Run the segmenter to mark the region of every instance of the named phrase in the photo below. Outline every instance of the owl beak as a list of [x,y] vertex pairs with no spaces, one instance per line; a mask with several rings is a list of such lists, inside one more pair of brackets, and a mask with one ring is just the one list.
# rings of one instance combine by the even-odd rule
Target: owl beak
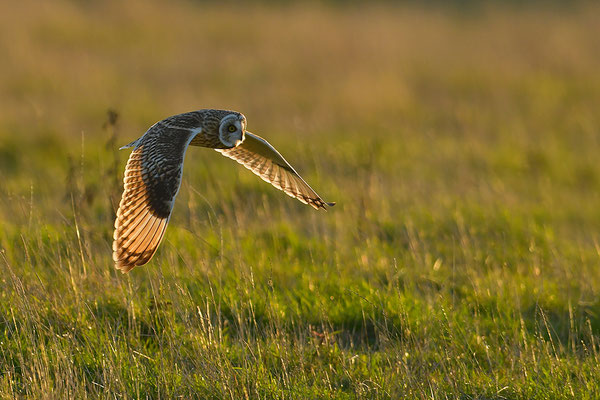
[[245,133],[243,130],[242,133],[241,138],[236,141],[235,143],[235,147],[237,147],[242,144],[245,139]]

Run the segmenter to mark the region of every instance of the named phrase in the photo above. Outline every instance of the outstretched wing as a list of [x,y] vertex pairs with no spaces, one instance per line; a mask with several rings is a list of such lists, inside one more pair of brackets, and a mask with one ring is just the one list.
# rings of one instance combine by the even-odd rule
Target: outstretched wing
[[115,225],[113,248],[113,258],[116,267],[124,273],[137,266],[145,264],[150,260],[158,248],[167,226],[176,196],[180,187],[184,156],[190,140],[193,135],[189,130],[179,129],[162,129],[158,126],[152,128],[136,143],[136,147],[129,157],[124,176],[124,189],[117,214]]
[[229,149],[217,149],[215,150],[243,165],[264,180],[292,197],[296,198],[302,202],[310,205],[316,209],[322,208],[324,209],[328,206],[332,206],[336,203],[327,203],[308,185],[278,151],[264,139],[247,131],[244,140],[239,146]]

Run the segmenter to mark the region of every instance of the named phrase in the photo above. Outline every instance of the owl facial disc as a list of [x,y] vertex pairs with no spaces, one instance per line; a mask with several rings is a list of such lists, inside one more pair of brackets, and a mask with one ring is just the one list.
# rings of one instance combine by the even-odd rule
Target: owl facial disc
[[245,119],[243,115],[230,114],[222,119],[219,128],[219,140],[226,146],[230,148],[236,147],[241,144],[244,140],[245,126]]

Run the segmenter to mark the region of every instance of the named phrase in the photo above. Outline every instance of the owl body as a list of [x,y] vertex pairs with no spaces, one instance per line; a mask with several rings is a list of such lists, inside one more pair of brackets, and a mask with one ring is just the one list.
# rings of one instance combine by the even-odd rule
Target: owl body
[[334,203],[325,203],[270,144],[258,136],[246,131],[246,119],[243,114],[234,111],[205,109],[172,116],[156,123],[140,138],[122,148],[133,147],[124,175],[124,190],[117,214],[115,225],[113,248],[113,257],[116,267],[126,273],[134,267],[148,262],[158,247],[166,229],[181,182],[185,155],[189,145],[212,148],[237,161],[274,186],[291,196],[318,209]]

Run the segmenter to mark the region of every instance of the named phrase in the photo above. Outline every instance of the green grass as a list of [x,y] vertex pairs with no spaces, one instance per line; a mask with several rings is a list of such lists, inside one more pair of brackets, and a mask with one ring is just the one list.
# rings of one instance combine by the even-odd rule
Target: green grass
[[[0,68],[0,398],[241,398],[594,399],[600,397],[600,72],[598,7],[583,2],[573,9],[483,7],[462,15],[456,10],[385,5],[340,8],[311,5],[278,7],[179,3],[62,2],[31,5],[27,1],[10,5],[0,16],[0,50],[7,55]],[[250,130],[269,139],[325,199],[339,203],[328,212],[318,212],[278,192],[235,163],[208,149],[188,150],[183,183],[165,239],[151,263],[122,276],[111,262],[112,226],[128,151],[115,150],[141,135],[152,123],[169,115],[203,107],[233,108],[246,114]],[[106,124],[109,108],[120,113],[116,126]]]

